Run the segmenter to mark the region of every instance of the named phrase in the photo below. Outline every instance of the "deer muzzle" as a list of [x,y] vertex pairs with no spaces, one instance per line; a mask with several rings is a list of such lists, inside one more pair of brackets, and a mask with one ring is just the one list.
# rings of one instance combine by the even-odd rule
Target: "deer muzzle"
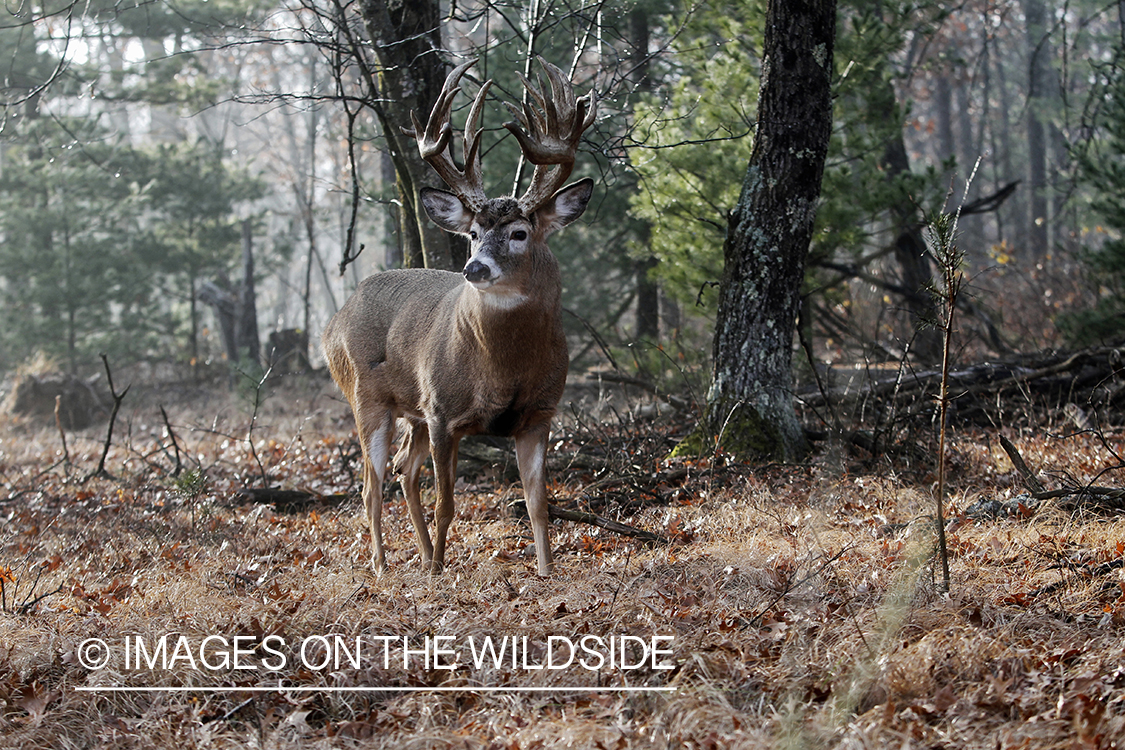
[[468,281],[476,286],[486,286],[495,281],[498,275],[490,265],[483,262],[479,259],[470,259],[463,270],[463,274]]

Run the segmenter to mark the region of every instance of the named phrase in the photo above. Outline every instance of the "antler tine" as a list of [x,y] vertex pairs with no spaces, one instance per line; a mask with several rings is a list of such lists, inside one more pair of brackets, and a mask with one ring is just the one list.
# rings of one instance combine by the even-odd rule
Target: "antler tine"
[[521,109],[505,102],[517,121],[503,124],[516,137],[527,160],[536,166],[531,184],[518,201],[522,210],[527,214],[540,207],[561,187],[572,171],[579,141],[583,133],[594,121],[596,114],[596,100],[593,92],[577,100],[571,83],[560,69],[538,57],[538,61],[546,77],[537,76],[538,89],[521,75],[521,80],[535,106],[529,102]]
[[465,72],[475,64],[475,59],[457,66],[449,73],[424,129],[421,125],[415,113],[411,111],[413,129],[401,128],[404,134],[415,139],[421,156],[472,211],[478,211],[487,200],[484,192],[479,149],[481,131],[478,125],[485,97],[492,84],[490,80],[481,85],[470,111],[464,134],[464,146],[465,166],[463,170],[457,167],[452,156],[452,127],[450,122],[453,102],[460,91],[459,81]]
[[486,200],[483,188],[483,178],[480,155],[480,146],[482,129],[478,126],[483,109],[485,98],[493,83],[491,79],[482,84],[471,108],[466,122],[464,134],[464,150],[465,176],[474,184],[480,186],[480,193],[482,200]]

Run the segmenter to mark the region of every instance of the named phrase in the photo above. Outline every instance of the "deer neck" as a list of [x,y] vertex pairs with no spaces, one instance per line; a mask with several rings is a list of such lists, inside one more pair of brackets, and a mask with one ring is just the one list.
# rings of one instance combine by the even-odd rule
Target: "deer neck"
[[559,325],[561,286],[556,263],[550,263],[548,269],[538,269],[526,277],[534,282],[519,284],[500,290],[479,290],[466,283],[459,294],[456,313],[458,334],[474,341],[477,348],[490,354],[492,358],[518,357],[538,351],[555,342],[555,333]]

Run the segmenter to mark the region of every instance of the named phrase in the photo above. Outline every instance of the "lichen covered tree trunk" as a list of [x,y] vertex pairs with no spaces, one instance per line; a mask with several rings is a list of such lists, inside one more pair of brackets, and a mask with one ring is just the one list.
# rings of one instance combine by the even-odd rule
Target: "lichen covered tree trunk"
[[792,344],[806,260],[813,229],[831,129],[831,83],[836,10],[836,0],[770,0],[767,19],[755,142],[738,203],[730,215],[713,351],[714,368],[702,430],[704,436],[717,439],[723,448],[747,459],[794,460],[807,453],[808,443],[794,411],[791,387]]

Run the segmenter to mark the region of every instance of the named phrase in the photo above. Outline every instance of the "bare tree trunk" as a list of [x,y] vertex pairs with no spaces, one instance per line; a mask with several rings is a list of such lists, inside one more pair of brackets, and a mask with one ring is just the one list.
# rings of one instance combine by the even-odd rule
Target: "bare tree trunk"
[[238,315],[238,295],[231,291],[229,280],[223,272],[218,284],[207,279],[198,286],[198,297],[200,301],[212,307],[220,332],[228,362],[233,366],[238,362],[239,356]]
[[[963,205],[968,201],[968,192],[971,188],[968,181],[984,152],[979,146],[973,130],[972,99],[969,81],[963,81],[957,87],[955,94],[958,124],[958,143],[959,167],[952,185],[953,195],[952,207]],[[987,246],[983,231],[984,225],[980,217],[965,217],[970,220],[959,223],[960,240],[959,245],[966,249],[965,256],[967,261],[975,267],[983,267],[988,261],[988,256],[984,250]],[[978,131],[982,132],[985,126],[983,116],[979,121]]]
[[942,71],[937,77],[934,95],[934,104],[936,116],[936,141],[937,157],[940,162],[945,162],[955,155],[955,145],[952,110],[953,106],[952,89],[947,71]]
[[[959,178],[957,188],[963,191],[965,186],[965,182],[973,169],[978,156],[973,131],[973,119],[971,115],[971,100],[969,87],[967,83],[963,82],[956,87],[955,98],[957,111],[958,133]],[[963,193],[959,193],[960,198],[964,197]]]
[[438,184],[438,180],[420,157],[414,140],[402,134],[401,127],[412,127],[410,114],[413,109],[424,122],[439,95],[446,73],[446,66],[438,54],[441,49],[439,3],[435,0],[363,0],[359,7],[379,63],[379,95],[372,103],[380,122],[395,169],[397,190],[402,218],[400,224],[404,261],[409,266],[448,269],[463,267],[467,253],[467,243],[439,229],[428,220],[419,198],[419,190],[427,183]]
[[[392,269],[404,267],[404,249],[401,230],[402,212],[388,211],[384,225],[386,241],[384,248],[384,265],[386,269]],[[384,187],[394,184],[396,180],[396,174],[393,162],[387,153],[382,153],[380,160],[381,175]]]
[[1028,118],[1027,129],[1028,149],[1029,213],[1027,218],[1028,234],[1028,248],[1035,259],[1045,258],[1049,250],[1049,208],[1047,175],[1048,165],[1047,117],[1044,110],[1050,98],[1051,75],[1049,68],[1052,48],[1047,33],[1047,13],[1044,0],[1024,0],[1027,44],[1029,57],[1028,70]]
[[[660,335],[659,286],[649,272],[658,265],[658,260],[654,255],[637,261],[634,265],[636,289],[636,340],[658,340]],[[638,91],[645,91],[651,88],[648,72],[649,24],[648,12],[643,8],[635,8],[629,15],[630,36],[633,48],[631,57],[633,82]],[[641,229],[641,242],[645,247],[649,244],[651,233],[647,225]]]
[[[900,189],[894,197],[890,210],[894,220],[894,256],[899,268],[905,304],[913,330],[911,350],[916,358],[931,364],[940,360],[942,349],[940,331],[933,325],[938,319],[935,301],[931,293],[932,271],[914,198]],[[911,173],[903,128],[897,128],[886,144],[882,165],[886,177],[892,185],[898,184],[900,176]],[[874,103],[893,116],[896,109],[896,92],[888,80],[873,99]],[[954,148],[951,113],[947,112],[949,119],[948,142],[938,144],[942,150],[941,159],[949,158]]]
[[[999,161],[1002,178],[997,182],[1002,183],[1016,179],[1012,159],[1012,135],[1013,131],[1010,114],[1013,110],[1007,78],[1006,66],[1000,54],[994,58],[994,69],[997,81],[997,96],[1000,118],[998,129],[994,127],[993,132],[999,143],[999,147],[994,146],[995,159]],[[1025,191],[1017,191],[1011,202],[1012,206],[1006,210],[1002,208],[997,211],[997,244],[1008,239],[1020,245],[1025,228],[1025,222],[1020,218],[1026,215],[1024,199]],[[1008,226],[1013,228],[1006,231],[1004,219],[1007,215],[1015,218]]]
[[[311,272],[317,249],[317,233],[315,208],[318,117],[318,108],[314,105],[308,109],[307,156],[307,175],[295,177],[294,188],[298,193],[298,205],[301,211],[308,244],[308,253],[303,293],[303,317],[302,328],[307,332],[311,327]],[[311,58],[309,69],[309,91],[315,92],[318,84],[316,58],[315,53]],[[293,136],[293,151],[295,163],[300,164],[295,136]],[[293,130],[292,118],[288,118],[291,135]]]
[[[660,302],[659,287],[656,281],[651,278],[650,271],[658,264],[658,260],[652,256],[634,262],[636,290],[636,326],[635,339],[640,340],[646,340],[655,341],[659,339],[660,331]],[[642,234],[646,236],[650,234],[646,227]]]
[[199,327],[196,282],[197,278],[194,269],[190,274],[188,280],[190,327],[190,346],[191,358],[190,362],[193,378],[198,374],[199,360]]
[[242,280],[236,285],[232,285],[224,272],[218,282],[205,281],[199,286],[198,297],[200,301],[212,307],[218,322],[228,360],[232,366],[236,367],[245,362],[255,367],[260,367],[260,340],[257,322],[252,241],[252,221],[244,220],[242,224]]
[[260,339],[257,320],[252,239],[252,221],[247,219],[242,221],[242,263],[243,277],[239,289],[236,317],[236,339],[240,358],[245,358],[249,364],[256,368],[260,366]]
[[714,369],[701,436],[715,437],[723,448],[746,458],[794,460],[808,452],[807,440],[792,405],[792,345],[807,255],[813,230],[832,123],[831,83],[836,16],[836,0],[770,0],[767,15],[755,141],[739,200],[730,217],[714,344]]

